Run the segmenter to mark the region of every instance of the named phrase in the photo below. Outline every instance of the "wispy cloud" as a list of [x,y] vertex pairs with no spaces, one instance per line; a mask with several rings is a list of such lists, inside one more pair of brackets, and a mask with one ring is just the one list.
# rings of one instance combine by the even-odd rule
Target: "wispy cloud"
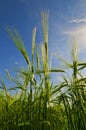
[[86,18],[80,18],[82,19],[78,18],[80,19],[74,19],[68,20],[68,22],[73,23],[86,23]]
[[86,34],[86,25],[82,25],[84,26],[79,26],[69,30],[65,31],[64,33],[68,35],[75,36],[73,35],[77,36],[82,34]]
[[78,26],[77,28],[73,28],[73,29],[65,32],[65,34],[69,36],[74,37],[76,38],[77,42],[78,45],[80,50],[85,49],[86,49],[86,25],[82,25],[84,26]]

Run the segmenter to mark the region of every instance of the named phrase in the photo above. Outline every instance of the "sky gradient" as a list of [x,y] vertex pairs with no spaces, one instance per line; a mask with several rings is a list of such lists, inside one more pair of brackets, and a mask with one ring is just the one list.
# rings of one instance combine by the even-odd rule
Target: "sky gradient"
[[[79,46],[80,60],[85,61],[86,57],[86,50],[85,52],[86,46],[86,0],[77,0],[79,1],[71,0],[22,0],[0,0],[0,62],[0,76],[4,76],[5,70],[7,69],[11,71],[16,68],[21,67],[26,65],[24,59],[20,53],[14,45],[10,39],[6,31],[6,27],[12,27],[16,29],[20,34],[25,44],[27,51],[30,56],[31,52],[32,32],[32,31],[35,26],[37,29],[37,33],[36,44],[39,45],[43,42],[42,28],[41,25],[41,11],[49,10],[49,50],[50,54],[55,55],[60,55],[64,58],[70,61],[71,53],[71,49],[73,38],[76,38],[76,40]],[[53,58],[53,63],[52,61],[53,66],[58,66],[58,60],[55,59],[57,58]]]

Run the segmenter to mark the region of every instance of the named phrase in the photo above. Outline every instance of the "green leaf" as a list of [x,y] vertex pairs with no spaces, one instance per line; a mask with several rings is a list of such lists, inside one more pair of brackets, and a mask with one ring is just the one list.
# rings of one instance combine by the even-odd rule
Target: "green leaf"
[[50,127],[50,122],[48,121],[41,121],[41,124],[48,124]]
[[23,123],[19,123],[18,126],[21,126],[30,125],[30,122],[21,122]]

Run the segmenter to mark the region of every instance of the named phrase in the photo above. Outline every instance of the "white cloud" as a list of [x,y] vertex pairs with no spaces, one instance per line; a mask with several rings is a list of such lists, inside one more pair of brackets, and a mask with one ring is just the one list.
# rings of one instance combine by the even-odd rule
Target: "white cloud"
[[68,22],[73,23],[86,23],[86,18],[82,18],[80,19],[76,19],[68,20]]

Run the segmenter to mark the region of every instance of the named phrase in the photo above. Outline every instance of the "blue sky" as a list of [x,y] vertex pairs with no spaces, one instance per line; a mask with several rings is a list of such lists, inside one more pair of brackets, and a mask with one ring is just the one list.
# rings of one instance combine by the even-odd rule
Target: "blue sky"
[[[31,52],[32,32],[32,31],[35,26],[37,27],[37,37],[36,41],[38,45],[42,43],[43,41],[42,31],[41,24],[41,11],[49,10],[49,50],[50,54],[60,55],[64,58],[70,61],[71,51],[72,38],[75,37],[78,44],[79,45],[80,59],[85,61],[86,55],[86,50],[85,52],[86,46],[86,0],[76,0],[78,1],[72,0],[0,0],[0,76],[4,75],[6,69],[13,71],[13,69],[24,66],[26,65],[24,59],[20,53],[16,48],[10,39],[6,31],[5,30],[6,27],[11,27],[15,28],[19,32],[21,36],[24,41],[27,51],[30,56]],[[59,61],[54,58],[53,59],[53,66],[58,66],[58,62]]]

